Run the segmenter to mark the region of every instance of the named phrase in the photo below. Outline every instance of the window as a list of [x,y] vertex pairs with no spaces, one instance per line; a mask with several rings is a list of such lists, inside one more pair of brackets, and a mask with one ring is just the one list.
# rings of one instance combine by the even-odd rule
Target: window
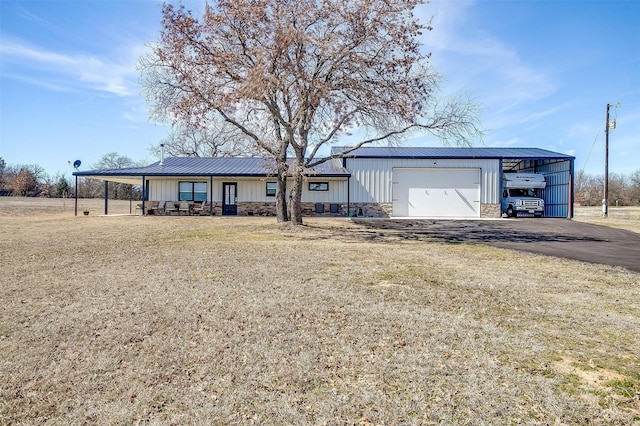
[[274,197],[276,194],[277,182],[266,182],[266,196],[270,197]]
[[309,182],[309,191],[328,191],[328,182]]
[[179,182],[179,201],[207,201],[207,186],[206,182]]

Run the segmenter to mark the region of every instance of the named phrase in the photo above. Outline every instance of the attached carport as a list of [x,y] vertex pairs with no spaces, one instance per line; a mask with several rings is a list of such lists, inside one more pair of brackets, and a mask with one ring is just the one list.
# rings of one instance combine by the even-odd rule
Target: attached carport
[[502,172],[538,173],[545,176],[546,186],[543,190],[538,190],[538,194],[545,202],[544,217],[565,218],[573,218],[574,214],[573,208],[574,200],[574,163],[575,157],[535,148],[522,148],[518,150],[519,155],[510,157],[508,151],[501,157],[501,166]]

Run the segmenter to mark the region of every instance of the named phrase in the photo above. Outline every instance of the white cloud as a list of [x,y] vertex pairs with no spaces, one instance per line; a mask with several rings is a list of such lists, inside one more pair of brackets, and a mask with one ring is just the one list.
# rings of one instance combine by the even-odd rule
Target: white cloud
[[[481,27],[482,23],[473,16],[473,9],[481,6],[474,1],[447,1],[437,0],[432,3],[418,9],[417,14],[425,22],[435,12],[433,22],[434,30],[423,35],[425,49],[433,52],[432,62],[445,77],[445,92],[469,92],[480,99],[486,108],[497,114],[504,114],[526,104],[544,99],[557,91],[558,87],[544,70],[528,63],[508,40],[502,40],[491,34],[490,30]],[[517,121],[527,121],[532,117],[522,116]]]
[[[123,64],[88,55],[68,55],[42,49],[19,42],[6,39],[0,46],[0,54],[2,54],[5,69],[11,69],[13,64],[20,69],[27,69],[40,73],[38,78],[22,79],[23,81],[32,82],[42,87],[61,87],[59,83],[60,77],[64,77],[91,89],[123,97],[137,95],[138,91],[131,82],[136,74],[135,62],[128,58]],[[20,74],[15,71],[9,74],[2,72],[7,76]]]
[[3,77],[5,77],[9,79],[21,81],[31,85],[41,87],[48,90],[55,92],[68,92],[70,88],[63,83],[48,80],[36,79],[32,77],[27,76],[23,74],[11,73],[3,73]]

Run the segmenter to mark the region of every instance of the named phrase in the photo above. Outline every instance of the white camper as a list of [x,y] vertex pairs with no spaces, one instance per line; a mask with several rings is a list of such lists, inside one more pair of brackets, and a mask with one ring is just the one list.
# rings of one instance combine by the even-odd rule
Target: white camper
[[520,213],[532,215],[541,218],[544,214],[544,201],[536,195],[535,189],[544,189],[546,186],[546,181],[544,175],[531,173],[503,173],[503,195],[501,205],[501,213],[505,213],[509,217],[515,217]]

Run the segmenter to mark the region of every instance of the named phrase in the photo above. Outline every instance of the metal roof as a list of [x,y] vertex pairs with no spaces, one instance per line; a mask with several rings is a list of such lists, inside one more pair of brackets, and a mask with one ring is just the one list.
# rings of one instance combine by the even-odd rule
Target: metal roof
[[[74,172],[73,175],[78,176],[102,178],[106,177],[159,176],[227,176],[250,177],[262,177],[274,175],[276,169],[274,160],[265,158],[229,157],[204,158],[199,157],[173,157],[164,159],[162,166],[159,161],[145,167],[100,170],[80,171]],[[313,168],[309,175],[328,177],[349,177],[350,173],[342,166],[339,160],[329,160]]]
[[[442,159],[452,158],[467,159],[518,159],[523,160],[546,159],[556,159],[573,160],[575,157],[538,148],[507,148],[485,147],[361,147],[345,155],[348,158],[379,158]],[[332,147],[332,155],[341,153],[350,147]]]

